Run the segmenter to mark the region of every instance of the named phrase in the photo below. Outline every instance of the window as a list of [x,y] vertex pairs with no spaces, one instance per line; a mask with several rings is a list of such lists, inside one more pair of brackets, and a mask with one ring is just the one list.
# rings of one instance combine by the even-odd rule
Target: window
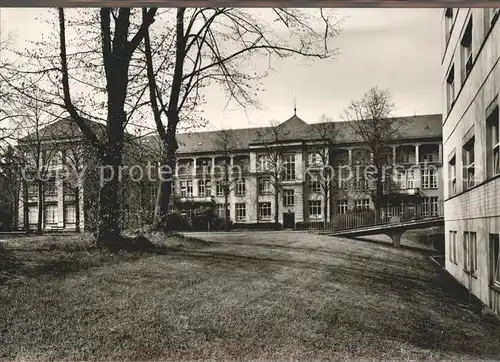
[[285,155],[284,158],[284,180],[288,181],[293,180],[295,180],[295,155]]
[[202,197],[206,197],[210,196],[211,192],[211,185],[210,180],[198,180],[198,196]]
[[449,231],[449,247],[448,251],[449,255],[449,259],[452,263],[457,264],[456,242],[456,237],[457,233],[456,231]]
[[406,177],[407,189],[413,189],[414,187],[414,171],[412,170],[407,170],[406,173]]
[[351,168],[348,166],[340,166],[339,169],[339,188],[346,190],[349,186],[349,182],[351,181],[352,176],[351,172]]
[[455,100],[455,83],[454,65],[452,65],[452,66],[449,73],[448,74],[446,82],[447,82],[446,90],[447,96],[447,101],[448,111],[451,110],[453,104]]
[[246,192],[246,184],[245,179],[239,179],[236,184],[236,195],[239,196],[245,196]]
[[193,189],[192,180],[182,180],[181,182],[180,180],[181,196],[182,197],[192,197],[193,195]]
[[269,170],[270,166],[270,159],[269,155],[259,155],[258,158],[257,170],[260,171],[265,171]]
[[244,203],[236,203],[236,220],[239,221],[244,221],[246,218],[246,204]]
[[309,217],[312,218],[321,218],[321,200],[309,200]]
[[321,186],[320,182],[314,179],[309,179],[309,191],[312,193],[320,193],[321,191]]
[[224,183],[220,181],[217,181],[216,184],[216,195],[217,197],[221,197],[225,195],[224,190]]
[[431,216],[437,216],[439,212],[438,208],[439,206],[438,197],[431,197],[430,200],[430,204]]
[[267,195],[271,193],[271,183],[269,179],[267,178],[262,178],[260,179],[259,180],[259,194],[262,195]]
[[38,207],[36,206],[31,206],[29,207],[28,208],[28,222],[29,224],[33,224],[37,223],[38,219]]
[[64,205],[64,222],[67,223],[75,223],[76,221],[76,209],[75,205],[70,205],[72,204],[68,205]]
[[[217,216],[221,218],[224,218],[223,209],[224,211],[224,204],[217,204],[216,207]],[[230,211],[229,206],[228,204],[228,209],[226,211],[226,217],[229,218],[230,218]]]
[[55,151],[51,152],[47,151],[45,154],[46,159],[47,157],[46,163],[47,161],[47,166],[52,167],[56,167],[61,164],[62,159],[61,161],[60,155],[59,153]]
[[500,241],[499,234],[490,234],[490,249],[489,247],[490,253],[490,284],[500,288]]
[[445,20],[444,18],[445,24],[445,44],[447,44],[450,36],[453,24],[453,9],[451,8],[447,8],[445,11]]
[[346,213],[348,209],[348,205],[347,200],[339,200],[337,204],[337,213],[340,214],[346,214]]
[[46,205],[44,211],[44,216],[45,222],[46,224],[50,224],[57,223],[57,205]]
[[436,158],[434,153],[430,152],[432,153],[424,153],[422,156],[423,163],[424,162],[434,162],[435,158]]
[[474,136],[463,146],[463,157],[464,173],[465,173],[464,177],[465,181],[464,188],[465,189],[475,186],[475,173],[474,150]]
[[449,196],[453,195],[457,193],[457,189],[456,168],[456,158],[454,155],[449,161],[449,167],[448,165],[449,171],[449,177],[450,183],[449,192]]
[[370,207],[370,199],[360,199],[356,200],[356,208],[369,209]]
[[464,232],[463,248],[464,250],[464,270],[474,275],[477,274],[477,240],[475,232]]
[[28,196],[32,197],[33,196],[37,196],[38,194],[38,185],[35,183],[29,183],[27,186],[27,190]]
[[47,196],[56,196],[57,194],[56,182],[55,178],[49,180],[43,185],[44,191],[44,195]]
[[498,98],[488,107],[487,112],[488,115],[486,120],[487,130],[487,145],[486,143],[487,151],[487,155],[488,177],[492,177],[500,174],[500,135],[499,120],[500,116],[499,113]]
[[294,190],[284,190],[284,197],[283,202],[284,200],[284,206],[293,206],[294,204]]
[[431,167],[426,167],[422,169],[422,188],[425,189],[433,189],[438,188],[437,177],[437,171],[435,168]]
[[316,152],[312,152],[308,154],[308,164],[311,166],[321,166],[323,162],[322,163],[322,159],[320,153]]
[[472,17],[471,17],[465,30],[463,37],[461,41],[461,66],[462,83],[463,85],[467,77],[472,69],[473,62],[472,45]]
[[261,220],[267,220],[271,219],[271,203],[269,202],[260,202],[259,205],[259,215]]

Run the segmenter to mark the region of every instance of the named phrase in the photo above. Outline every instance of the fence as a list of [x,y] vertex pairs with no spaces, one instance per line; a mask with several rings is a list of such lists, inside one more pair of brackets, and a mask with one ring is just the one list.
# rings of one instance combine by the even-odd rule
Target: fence
[[396,224],[409,221],[416,221],[443,216],[443,202],[442,201],[432,204],[420,204],[383,207],[380,211],[369,209],[364,209],[350,210],[346,213],[333,216],[331,220],[325,221],[320,220],[305,222],[302,225],[302,229],[313,231],[338,231],[364,227],[388,224]]

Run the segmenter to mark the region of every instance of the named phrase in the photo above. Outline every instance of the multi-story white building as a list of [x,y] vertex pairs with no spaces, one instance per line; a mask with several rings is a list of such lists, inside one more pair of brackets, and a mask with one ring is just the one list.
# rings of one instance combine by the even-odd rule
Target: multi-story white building
[[[325,149],[325,139],[318,139],[317,127],[322,124],[308,124],[295,115],[276,127],[253,128],[179,134],[177,158],[172,199],[174,208],[186,214],[201,205],[214,205],[219,217],[224,215],[225,194],[223,184],[224,163],[238,170],[230,188],[227,213],[232,221],[240,224],[273,223],[278,209],[277,221],[287,227],[294,227],[297,222],[331,220],[333,215],[344,214],[355,208],[373,208],[372,190],[361,187],[357,183],[344,187],[341,180],[326,193],[320,182],[310,177],[321,170],[321,162],[355,168],[365,161],[370,163],[370,155],[363,155],[362,144],[351,128],[341,122],[335,126],[338,131],[333,142]],[[392,206],[401,206],[401,212],[417,208],[426,216],[439,215],[442,199],[441,175],[442,153],[441,114],[407,117],[404,130],[398,140],[387,146],[391,148],[391,165],[399,165],[399,176],[396,180],[397,187],[390,189]],[[78,188],[78,198],[69,184],[59,178],[56,171],[69,162],[74,148],[82,139],[78,130],[74,130],[74,140],[64,136],[70,123],[72,130],[76,126],[66,119],[50,125],[49,136],[42,141],[51,155],[44,160],[50,164],[48,181],[44,184],[42,205],[43,215],[42,229],[74,230],[78,218],[81,231],[87,227],[92,208],[97,200],[95,189],[89,195],[90,181]],[[154,209],[156,182],[143,182],[138,187],[128,184],[125,188],[122,207],[124,224],[140,225],[150,218]],[[19,228],[24,227],[26,217],[31,228],[36,227],[40,207],[36,183],[28,183],[27,194],[21,194],[18,221]],[[150,136],[137,143],[148,149],[144,154],[155,164],[154,155],[159,154],[159,143],[156,137]],[[277,166],[273,159],[273,150],[279,150],[281,165],[278,193],[272,171]],[[220,143],[222,138],[226,140],[226,147]],[[319,157],[322,150],[327,159]],[[147,160],[141,159],[139,163],[143,166]],[[273,129],[279,131],[279,136],[273,134]]]
[[444,177],[446,252],[446,269],[475,295],[500,315],[500,249],[499,245],[500,225],[500,138],[499,115],[500,71],[500,36],[499,9],[462,8],[458,9],[447,8],[443,13],[443,44],[442,59],[443,91],[443,131]]
[[[224,196],[223,187],[218,187],[213,168],[224,163],[227,158],[230,165],[239,167],[243,172],[241,180],[230,192],[227,212],[233,222],[244,223],[274,222],[276,198],[279,202],[277,221],[290,228],[298,222],[330,219],[333,215],[342,214],[356,207],[373,208],[373,201],[370,193],[363,190],[339,193],[337,188],[331,188],[327,198],[321,184],[307,177],[320,160],[317,146],[323,142],[313,130],[319,124],[308,124],[295,115],[278,126],[281,137],[275,137],[272,127],[226,130],[233,142],[230,152],[223,156],[218,142],[220,131],[200,132],[179,135],[178,163],[175,183],[176,207],[185,213],[192,203],[214,200],[220,215],[223,215]],[[442,163],[442,151],[441,114],[408,117],[404,130],[398,140],[388,146],[392,148],[392,158],[400,168],[397,192],[401,198],[401,203],[407,207],[421,205],[424,214],[437,215],[442,201],[442,193],[440,172]],[[336,126],[339,131],[330,147],[329,162],[336,158],[346,165],[355,166],[359,159],[356,155],[362,152],[362,143],[350,127],[340,122]],[[280,147],[281,157],[291,170],[285,173],[277,198],[273,181],[265,171],[272,168],[273,161],[269,156],[270,151],[278,142]]]

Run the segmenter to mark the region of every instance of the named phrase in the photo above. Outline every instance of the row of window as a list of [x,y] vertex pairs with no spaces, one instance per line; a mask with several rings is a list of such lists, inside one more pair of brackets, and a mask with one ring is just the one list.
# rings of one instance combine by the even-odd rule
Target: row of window
[[[44,205],[43,220],[45,224],[54,224],[58,223],[58,209],[57,205],[53,204]],[[76,209],[74,204],[65,204],[64,207],[64,223],[76,223]],[[32,206],[28,208],[28,220],[29,224],[36,224],[38,221],[38,206]]]
[[[487,109],[485,121],[486,129],[486,141],[484,145],[479,145],[485,148],[486,154],[486,179],[489,179],[500,174],[500,132],[499,121],[500,117],[499,112],[498,95]],[[475,186],[476,184],[476,174],[475,151],[476,143],[474,125],[467,133],[463,139],[462,154],[462,163],[463,171],[462,175],[463,181],[463,191]],[[457,185],[457,167],[456,150],[454,149],[449,156],[448,166],[449,186],[449,197],[459,192]]]
[[[217,197],[221,197],[225,195],[225,190],[230,191],[234,188],[236,195],[241,197],[246,195],[246,183],[245,179],[239,179],[234,181],[230,181],[227,183],[220,181],[215,182],[215,194]],[[212,195],[212,184],[210,180],[197,180],[198,190],[198,196],[203,197],[208,197]],[[182,180],[179,182],[180,190],[180,197],[193,197],[193,180]]]
[[[478,257],[477,236],[476,232],[465,231],[463,234],[462,257],[463,270],[470,275],[478,277]],[[489,252],[490,274],[490,285],[494,285],[500,288],[500,245],[499,234],[489,234]],[[458,266],[458,249],[459,249],[457,237],[458,235],[457,231],[449,231],[448,250],[449,261]]]
[[[461,83],[459,88],[456,84],[455,65],[452,63],[447,76],[446,83],[446,89],[447,109],[450,111],[456,99],[458,93],[457,90],[461,88],[465,82],[472,69],[474,61],[473,46],[473,19],[472,13],[460,41],[460,61],[459,65],[460,69]],[[499,8],[483,8],[484,26],[484,34],[486,35],[498,17],[499,12]],[[448,8],[445,13],[445,44],[448,44],[449,39],[453,26],[453,22],[456,17],[454,9]],[[475,48],[479,48],[479,45],[474,45]]]

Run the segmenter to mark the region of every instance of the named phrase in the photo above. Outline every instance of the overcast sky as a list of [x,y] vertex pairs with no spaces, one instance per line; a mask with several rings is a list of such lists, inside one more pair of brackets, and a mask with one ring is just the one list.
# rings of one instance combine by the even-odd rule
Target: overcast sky
[[[441,9],[340,9],[339,13],[346,17],[342,32],[333,43],[340,51],[335,60],[319,60],[305,64],[301,58],[290,58],[274,63],[275,72],[264,80],[263,87],[267,91],[259,93],[262,109],[245,111],[232,105],[226,108],[225,94],[215,85],[206,92],[207,103],[204,107],[204,116],[210,121],[210,128],[219,127],[236,128],[268,125],[270,120],[284,121],[293,115],[294,98],[297,98],[297,114],[308,123],[317,122],[323,114],[337,119],[352,99],[359,99],[371,86],[390,89],[397,107],[397,116],[432,113],[441,113],[440,44],[440,25]],[[39,32],[40,23],[35,19],[43,13],[43,9],[4,9],[0,11],[2,30],[16,33],[19,42]]]

